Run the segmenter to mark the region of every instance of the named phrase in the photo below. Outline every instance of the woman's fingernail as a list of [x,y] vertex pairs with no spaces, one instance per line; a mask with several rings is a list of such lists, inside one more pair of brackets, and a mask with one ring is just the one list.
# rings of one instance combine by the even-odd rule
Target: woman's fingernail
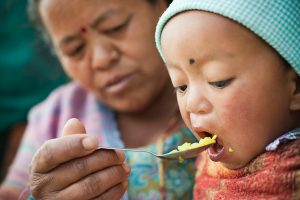
[[92,150],[96,148],[97,144],[97,140],[96,142],[93,138],[89,137],[85,137],[82,142],[82,144],[84,148],[84,149],[88,150]]
[[123,151],[115,150],[117,151],[115,151],[119,159],[122,163],[125,161],[125,155]]
[[128,164],[127,163],[123,163],[122,166],[128,176],[130,173],[130,168]]

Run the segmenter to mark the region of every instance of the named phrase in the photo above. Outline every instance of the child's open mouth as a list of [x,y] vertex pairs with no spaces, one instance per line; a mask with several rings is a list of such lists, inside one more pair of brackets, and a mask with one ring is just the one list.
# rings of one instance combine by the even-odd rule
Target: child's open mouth
[[220,158],[221,158],[225,151],[224,150],[224,146],[222,144],[221,139],[220,141],[217,137],[216,142],[216,143],[212,145],[208,148],[208,154],[211,160],[216,162],[217,160],[218,162]]
[[[217,138],[216,141],[216,143],[210,146],[207,151],[209,156],[211,160],[217,162],[215,161],[219,161],[222,156],[223,155],[225,151],[224,152],[224,147],[221,139]],[[202,132],[208,137],[212,137],[213,135],[213,134],[206,132]]]

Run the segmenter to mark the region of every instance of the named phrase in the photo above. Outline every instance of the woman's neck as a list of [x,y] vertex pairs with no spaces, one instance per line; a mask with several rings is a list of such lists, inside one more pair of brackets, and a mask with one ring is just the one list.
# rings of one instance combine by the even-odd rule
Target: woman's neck
[[180,119],[178,123],[180,127],[184,126],[178,111],[178,107],[175,94],[171,85],[172,84],[168,84],[163,93],[156,99],[153,102],[149,107],[142,112],[138,113],[117,113],[117,121],[118,127],[120,131],[121,136],[126,147],[138,147],[147,145],[153,143],[157,140],[160,135],[164,134],[164,133],[168,127],[169,122],[175,115]]

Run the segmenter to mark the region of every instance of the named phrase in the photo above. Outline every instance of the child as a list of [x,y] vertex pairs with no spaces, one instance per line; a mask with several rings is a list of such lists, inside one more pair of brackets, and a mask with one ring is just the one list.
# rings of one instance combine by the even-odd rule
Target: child
[[161,17],[156,30],[156,39],[157,47],[166,64],[173,85],[176,89],[178,102],[183,119],[196,137],[201,138],[208,136],[217,135],[217,142],[198,158],[197,165],[198,169],[194,191],[194,199],[300,199],[300,77],[300,4],[299,0],[175,0]]

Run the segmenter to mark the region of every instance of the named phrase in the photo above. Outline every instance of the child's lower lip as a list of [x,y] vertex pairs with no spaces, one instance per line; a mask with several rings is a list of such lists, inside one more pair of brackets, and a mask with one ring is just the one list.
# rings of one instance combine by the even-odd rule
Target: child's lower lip
[[211,146],[210,146],[207,151],[208,151],[208,154],[211,160],[216,162],[220,160],[223,155],[225,151],[224,150],[224,146],[220,145],[223,147],[219,148],[216,148],[216,144],[215,144]]

